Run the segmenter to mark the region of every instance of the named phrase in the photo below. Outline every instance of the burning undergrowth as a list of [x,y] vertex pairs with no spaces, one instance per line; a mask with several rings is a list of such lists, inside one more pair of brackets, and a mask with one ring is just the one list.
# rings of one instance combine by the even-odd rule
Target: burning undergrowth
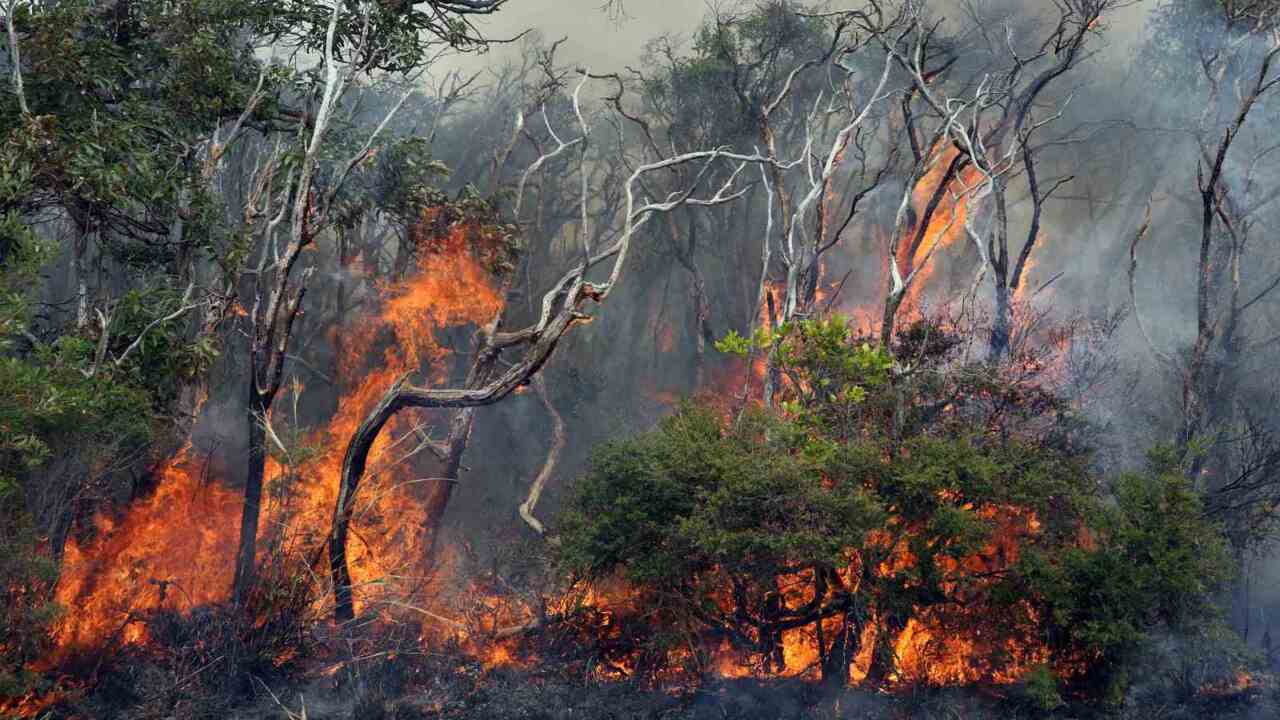
[[[581,711],[623,705],[623,717],[720,717],[799,717],[825,702],[832,717],[912,713],[957,687],[979,688],[987,701],[1047,709],[1128,686],[1122,671],[1143,646],[1149,629],[1210,622],[1200,591],[1220,583],[1221,549],[1198,517],[1195,501],[1166,465],[1104,489],[1090,466],[1088,436],[1072,401],[1055,392],[1070,377],[1077,334],[1029,326],[1002,363],[974,362],[956,324],[909,313],[889,350],[841,318],[786,322],[713,369],[701,400],[680,406],[656,431],[600,448],[544,543],[531,550],[525,537],[506,562],[483,561],[463,542],[444,542],[428,509],[442,489],[428,423],[397,417],[374,446],[347,553],[355,620],[335,623],[325,551],[347,440],[387,387],[411,371],[442,381],[458,374],[449,334],[489,323],[504,306],[496,278],[506,264],[493,230],[430,213],[419,227],[417,263],[399,282],[359,286],[378,310],[334,328],[340,396],[331,419],[313,428],[298,422],[297,405],[264,419],[272,445],[256,591],[237,607],[229,603],[240,496],[190,444],[156,469],[155,492],[68,542],[56,600],[68,610],[55,630],[56,648],[40,665],[66,677],[12,707],[27,716],[51,706],[66,716],[111,717],[123,706],[188,717],[223,717],[237,700],[304,679],[329,693],[360,688],[358,702],[428,717],[503,717],[543,702]],[[1254,691],[1231,678],[1205,677],[1195,697],[1232,698]],[[774,409],[761,407],[765,356],[779,375]]]
[[[411,367],[435,367],[446,354],[434,341],[442,327],[487,321],[497,304],[459,314],[460,295],[436,292],[431,277],[475,277],[472,295],[487,293],[486,273],[459,244],[423,254],[423,273],[386,289],[380,319],[353,328],[357,347],[379,354],[382,367],[352,382],[330,424],[298,436],[316,449],[304,452],[277,438],[257,590],[239,609],[227,603],[238,496],[214,477],[190,446],[159,468],[157,492],[118,518],[100,517],[92,541],[70,544],[58,598],[68,608],[46,666],[71,674],[65,683],[27,707],[64,703],[82,686],[94,690],[69,706],[82,713],[103,698],[197,716],[218,716],[230,701],[289,677],[308,677],[328,688],[355,682],[370,660],[402,658],[416,699],[441,693],[426,715],[468,717],[505,683],[533,686],[523,691],[541,699],[579,687],[625,686],[644,708],[675,706],[695,713],[706,698],[777,710],[777,701],[804,708],[861,687],[857,708],[885,690],[901,700],[927,688],[978,687],[1000,702],[1022,702],[1025,687],[1039,687],[1042,707],[1121,685],[1114,669],[1139,646],[1147,625],[1200,621],[1208,616],[1184,589],[1133,571],[1133,563],[1163,548],[1197,544],[1198,556],[1171,555],[1160,572],[1198,573],[1212,583],[1217,548],[1194,519],[1195,503],[1167,472],[1117,488],[1120,507],[1103,504],[1071,405],[1039,383],[1065,370],[1052,358],[1016,353],[998,368],[965,362],[964,344],[943,324],[921,320],[901,329],[892,357],[913,363],[913,374],[889,373],[893,359],[838,319],[787,324],[766,340],[782,376],[776,412],[751,401],[752,363],[733,359],[719,380],[747,395],[683,405],[653,433],[603,446],[573,490],[548,542],[487,564],[463,543],[437,543],[424,515],[431,482],[409,461],[416,428],[406,425],[386,437],[356,520],[351,560],[356,619],[335,625],[322,553],[344,439],[383,386]],[[1235,685],[1205,677],[1208,696],[1236,697]],[[455,664],[440,681],[432,664],[442,655]]]
[[[263,578],[237,608],[228,605],[241,494],[215,472],[218,465],[189,443],[153,471],[154,492],[119,513],[103,512],[67,542],[54,599],[65,610],[54,630],[54,649],[37,663],[39,670],[70,672],[67,688],[98,678],[104,667],[145,656],[167,668],[212,677],[224,670],[242,685],[246,677],[292,666],[318,643],[313,630],[323,625],[332,591],[321,567],[347,438],[386,388],[408,373],[422,373],[438,380],[454,374],[453,351],[444,342],[450,329],[487,324],[502,308],[499,279],[509,261],[503,228],[434,208],[426,210],[415,231],[416,261],[398,283],[360,283],[359,290],[378,311],[346,319],[331,335],[337,339],[339,400],[334,415],[320,427],[304,428],[298,417],[298,399],[307,390],[297,381],[291,388],[293,407],[262,419],[271,445],[258,566]],[[445,553],[429,551],[436,535],[424,512],[435,482],[428,477],[426,424],[395,422],[374,449],[366,492],[353,517],[354,539],[348,557],[361,613],[390,621],[400,608],[436,595],[428,586],[441,574],[453,579]]]

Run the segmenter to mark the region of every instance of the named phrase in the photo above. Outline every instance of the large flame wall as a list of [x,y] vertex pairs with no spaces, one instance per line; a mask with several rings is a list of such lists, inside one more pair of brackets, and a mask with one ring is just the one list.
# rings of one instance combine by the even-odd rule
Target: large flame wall
[[[189,445],[159,467],[156,493],[131,505],[120,518],[102,513],[95,520],[96,531],[89,542],[68,541],[56,601],[69,610],[55,632],[61,656],[85,648],[144,641],[143,624],[134,621],[147,611],[164,608],[182,611],[226,599],[230,591],[241,509],[240,493],[206,473],[210,465]],[[492,277],[468,249],[468,226],[455,223],[444,239],[436,239],[420,253],[415,271],[401,283],[378,288],[382,308],[374,315],[345,319],[338,328],[346,354],[339,359],[341,396],[336,414],[327,425],[308,433],[303,444],[313,450],[295,466],[283,467],[276,452],[268,462],[262,535],[290,540],[290,551],[316,550],[326,535],[332,516],[346,444],[354,430],[390,385],[406,372],[425,371],[440,380],[447,351],[435,340],[440,329],[490,321],[502,305]],[[349,560],[358,603],[375,595],[375,588],[410,585],[416,581],[426,533],[420,486],[405,463],[396,463],[416,445],[415,439],[402,440],[411,421],[390,425],[374,447],[367,479],[355,513]],[[281,545],[263,541],[261,553],[275,552]],[[283,422],[273,422],[276,438],[282,434]],[[288,448],[297,456],[304,448]]]

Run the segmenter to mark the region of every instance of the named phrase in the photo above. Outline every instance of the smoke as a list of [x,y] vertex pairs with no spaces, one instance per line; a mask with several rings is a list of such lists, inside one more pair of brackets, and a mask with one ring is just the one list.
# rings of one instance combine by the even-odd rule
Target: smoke
[[[548,42],[566,38],[559,59],[570,66],[582,65],[599,72],[621,71],[640,60],[647,42],[657,36],[667,34],[686,34],[702,20],[709,6],[697,0],[635,0],[616,5],[621,12],[612,12],[603,0],[513,0],[498,13],[476,20],[476,26],[487,38],[500,40],[516,38],[527,31],[534,31]],[[468,73],[480,71],[502,62],[518,62],[523,51],[519,43],[494,45],[486,54],[450,58],[445,65]]]
[[[1159,362],[1135,324],[1126,281],[1129,243],[1150,200],[1156,212],[1149,241],[1140,247],[1135,293],[1158,353],[1181,354],[1195,332],[1197,146],[1191,132],[1202,119],[1206,90],[1201,82],[1177,73],[1191,55],[1178,39],[1200,35],[1194,15],[1180,15],[1157,3],[1125,3],[1107,18],[1089,47],[1093,54],[1044,96],[1044,105],[1061,109],[1052,136],[1069,140],[1045,149],[1045,177],[1072,178],[1046,207],[1039,248],[1026,282],[1035,295],[1030,301],[1065,319],[1077,315],[1104,326],[1116,315],[1124,320],[1094,348],[1116,360],[1115,371],[1081,406],[1100,427],[1105,471],[1137,467],[1154,442],[1171,439],[1177,429],[1179,377]],[[731,210],[698,210],[678,218],[701,239],[695,253],[712,309],[703,330],[692,316],[695,277],[675,255],[659,222],[640,239],[621,286],[590,324],[573,329],[545,370],[550,402],[566,422],[569,441],[536,514],[551,525],[565,484],[582,470],[594,445],[647,428],[679,397],[706,390],[726,395],[738,390],[735,362],[709,351],[702,376],[693,371],[698,334],[722,337],[730,330],[744,331],[755,313],[753,284],[759,277],[759,242],[766,212],[765,195],[757,187]],[[552,418],[532,392],[477,411],[476,428],[447,518],[453,539],[515,578],[529,562],[537,539],[516,512],[551,445]],[[567,38],[556,59],[559,65],[613,73],[642,63],[648,42],[662,35],[690,36],[712,7],[683,0],[631,0],[620,18],[603,11],[598,0],[512,0],[500,13],[475,21],[485,36],[502,40],[534,28],[545,43]],[[520,88],[485,90],[440,126],[434,154],[454,170],[449,185],[493,188],[485,165],[511,134],[511,122],[530,99]],[[876,224],[891,214],[891,199],[902,183],[896,178],[870,199],[869,222],[853,225],[825,275],[826,290],[850,272],[837,308],[874,308],[883,295]],[[529,232],[527,255],[512,325],[528,317],[545,288],[577,257],[574,197],[567,195]],[[216,475],[234,485],[243,463],[241,406],[212,403],[194,443],[214,456]],[[1054,6],[1034,0],[976,0],[939,6],[952,24],[987,17],[1001,49],[1000,24],[1034,33]],[[481,72],[519,64],[536,44],[515,42],[496,45],[486,54],[446,57],[434,71]],[[971,282],[979,258],[971,243],[961,242],[938,253],[937,286],[951,290]],[[1275,424],[1268,404],[1277,373],[1254,358],[1241,403]],[[1233,162],[1227,169],[1227,184],[1244,196],[1279,186],[1272,166]],[[337,391],[312,369],[302,401],[304,418],[322,417],[336,407]],[[435,99],[423,98],[407,105],[391,134],[411,135],[435,124],[438,107]],[[1262,288],[1280,264],[1280,253],[1265,245],[1243,271],[1245,287]],[[1276,117],[1272,107],[1261,109],[1241,143],[1240,158],[1256,157],[1267,145],[1264,120]],[[1274,563],[1260,563],[1255,604],[1280,611]],[[346,274],[320,279],[309,297],[318,310],[332,311],[332,285],[355,280]],[[336,364],[323,339],[296,352],[326,373]],[[548,123],[572,133],[572,119],[561,99],[550,108]],[[1280,333],[1265,302],[1254,327],[1259,338]],[[243,371],[229,362],[221,373],[228,394],[238,392]],[[958,69],[978,77],[988,57],[975,50]],[[1011,205],[1011,227],[1024,229],[1029,220],[1026,202]],[[596,175],[590,191],[603,197],[617,179]],[[452,349],[465,356],[470,338],[458,330],[450,335]],[[353,327],[368,309],[355,305],[342,321]],[[533,159],[522,146],[509,164],[518,169]],[[593,85],[588,99],[595,108],[608,88]],[[433,461],[424,459],[416,470],[429,479]],[[750,138],[732,136],[741,151],[750,151]],[[321,335],[317,327],[304,326],[298,336]],[[361,301],[378,304],[370,285]],[[1270,624],[1264,611],[1254,628]],[[983,38],[965,38],[978,49]],[[987,304],[990,284],[980,294]]]
[[[1101,429],[1099,462],[1107,473],[1140,466],[1151,446],[1177,436],[1182,376],[1159,356],[1181,358],[1196,334],[1196,275],[1198,247],[1197,128],[1211,141],[1221,135],[1233,107],[1229,90],[1214,115],[1203,114],[1210,95],[1196,64],[1197,51],[1223,45],[1226,29],[1204,21],[1205,3],[1123,3],[1105,18],[1089,45],[1089,57],[1045,95],[1044,106],[1062,112],[1048,136],[1071,140],[1045,150],[1045,177],[1071,178],[1046,207],[1039,248],[1026,280],[1033,303],[1061,318],[1078,316],[1110,329],[1094,349],[1114,359],[1114,370],[1082,405]],[[632,262],[625,296],[601,311],[599,322],[574,334],[548,372],[554,402],[565,407],[571,441],[557,477],[563,483],[581,467],[593,442],[643,427],[663,407],[651,400],[658,391],[681,395],[695,390],[688,376],[690,328],[687,316],[690,284],[680,266],[655,247]],[[548,40],[567,37],[560,59],[568,65],[586,65],[598,72],[620,71],[640,60],[647,40],[669,32],[687,38],[712,7],[692,2],[629,3],[621,22],[600,11],[594,2],[566,3],[525,0],[482,26],[494,36],[533,26]],[[467,527],[494,522],[494,508],[508,508],[508,527],[519,527],[514,511],[545,450],[547,419],[530,397],[483,412],[474,452],[476,481],[462,485],[453,519]],[[740,212],[747,220],[716,238],[715,220],[696,221],[714,236],[701,255],[714,301],[710,326],[715,334],[743,327],[750,314],[736,270],[750,265],[736,229],[763,226],[763,195],[752,192]],[[1226,167],[1224,181],[1234,193],[1263,204],[1278,185],[1273,163],[1259,162],[1275,103],[1255,110]],[[836,281],[853,269],[839,305],[847,309],[873,305],[884,289],[873,280],[881,266],[872,253],[877,241],[865,226],[852,231],[826,278]],[[958,26],[980,16],[997,35],[1003,22],[1018,30],[1013,40],[1023,42],[1055,11],[1052,5],[1026,0],[943,3],[936,11]],[[1241,407],[1272,426],[1273,371],[1246,357]],[[1241,287],[1261,289],[1280,268],[1280,256],[1257,237],[1241,273]],[[979,261],[972,245],[963,242],[938,256],[941,280],[954,288],[968,283]],[[1154,211],[1151,232],[1137,252],[1133,307],[1128,290],[1129,245],[1150,202]],[[1276,606],[1275,563],[1257,565],[1254,592],[1260,605]],[[1277,333],[1265,300],[1251,321],[1250,336],[1264,339]],[[1261,52],[1245,47],[1227,85],[1242,80]],[[465,59],[475,67],[514,55],[516,46],[505,46],[486,56]],[[1249,225],[1256,237],[1276,209],[1264,204]],[[1015,202],[1010,211],[1014,229],[1027,226],[1029,207]],[[675,336],[676,353],[661,353],[658,336]],[[558,491],[552,487],[542,512],[553,515]],[[1135,309],[1150,328],[1151,343],[1137,329]],[[977,77],[982,62],[975,55],[962,60]],[[1257,640],[1261,620],[1255,617],[1253,639]]]
[[[1110,426],[1111,469],[1140,465],[1146,447],[1175,433],[1176,378],[1164,370],[1135,327],[1127,287],[1128,246],[1150,199],[1156,214],[1150,240],[1140,248],[1134,290],[1159,352],[1176,353],[1194,334],[1196,147],[1192,137],[1206,98],[1203,84],[1176,74],[1181,67],[1196,72],[1187,48],[1178,47],[1179,35],[1204,35],[1194,13],[1180,13],[1166,3],[1122,3],[1106,17],[1088,46],[1090,57],[1045,95],[1045,106],[1062,110],[1053,132],[1072,140],[1046,150],[1046,176],[1072,178],[1046,207],[1040,248],[1026,280],[1031,293],[1053,280],[1034,300],[1063,316],[1078,314],[1100,321],[1118,313],[1130,315],[1106,342],[1121,364],[1107,390],[1121,401],[1092,403],[1097,420]],[[643,426],[654,414],[653,392],[690,393],[687,352],[659,353],[658,336],[674,337],[676,348],[688,347],[691,330],[686,319],[690,283],[678,264],[653,247],[633,260],[625,285],[627,294],[600,311],[599,321],[570,335],[566,352],[549,367],[553,402],[569,407],[570,445],[560,477],[570,477],[594,441]],[[532,28],[547,42],[567,38],[556,59],[566,67],[585,65],[597,72],[621,71],[642,61],[647,42],[663,34],[688,37],[713,8],[708,4],[670,0],[625,3],[623,18],[604,11],[598,1],[517,0],[476,25],[491,38],[508,38]],[[508,507],[513,521],[519,492],[535,473],[546,440],[539,431],[548,422],[536,401],[527,396],[482,412],[476,441],[472,474],[484,480],[461,485],[457,512],[492,519],[493,507]],[[709,324],[714,335],[741,328],[749,316],[737,271],[745,251],[727,238],[713,238],[702,250],[715,310]],[[934,11],[958,27],[981,17],[994,35],[1006,24],[1020,43],[1045,24],[1055,6],[1030,0],[978,0],[939,4]],[[842,266],[828,268],[828,277],[838,279],[849,269],[858,269],[841,294],[844,308],[873,304],[883,290],[871,279],[880,265],[868,252],[876,245],[863,226],[846,237]],[[528,44],[499,44],[486,54],[447,59],[445,66],[469,72],[519,61]],[[961,243],[936,259],[953,285],[968,283],[978,259],[970,243]],[[763,223],[763,194],[751,193],[741,211],[746,229]],[[502,134],[497,128],[492,137],[468,137],[457,164]],[[1227,178],[1234,188],[1247,185],[1249,169],[1231,165]],[[1015,203],[1010,209],[1013,228],[1026,226],[1028,207]],[[1274,257],[1245,270],[1261,280]],[[975,55],[963,60],[976,75],[982,65]],[[703,227],[714,234],[714,220],[702,220]],[[726,8],[751,6],[743,2],[722,4]],[[546,511],[554,511],[554,488]]]

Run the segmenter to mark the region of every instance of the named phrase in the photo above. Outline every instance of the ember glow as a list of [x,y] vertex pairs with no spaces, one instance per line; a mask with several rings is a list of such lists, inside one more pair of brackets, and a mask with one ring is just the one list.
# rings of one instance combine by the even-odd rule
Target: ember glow
[[[981,597],[985,588],[1018,560],[1020,544],[1033,540],[1042,527],[1035,514],[1013,507],[989,507],[977,513],[996,528],[992,540],[978,552],[958,560],[941,559],[940,568],[949,581],[942,583],[953,605],[914,612],[900,632],[887,629],[882,619],[872,617],[861,630],[849,669],[849,684],[866,683],[877,641],[887,632],[894,668],[882,681],[886,688],[983,684],[1001,686],[1019,681],[1032,667],[1047,663],[1066,675],[1081,667],[1053,656],[1036,639],[1034,616],[1028,608],[1026,627],[1001,627],[984,617]],[[839,618],[831,617],[780,632],[777,654],[750,652],[712,634],[699,641],[699,661],[683,648],[668,650],[654,679],[678,685],[693,683],[702,673],[721,678],[777,678],[820,679],[822,660],[833,651],[833,641],[841,631]],[[621,629],[653,622],[644,616],[653,605],[643,589],[614,580],[574,588],[554,605],[553,616],[589,618],[579,626],[578,642],[599,647],[626,647]],[[532,647],[512,640],[483,641],[535,620],[529,609],[499,608],[493,599],[484,602],[496,612],[484,632],[471,637],[468,644],[487,667],[504,666],[534,670],[543,660]],[[781,577],[776,590],[785,608],[797,609],[814,600],[813,572],[807,571]],[[888,536],[878,541],[889,554],[878,570],[882,577],[910,569],[916,562],[903,535],[892,548]],[[633,676],[644,661],[639,649],[611,653],[608,665],[597,669],[601,680]],[[847,591],[858,592],[857,556],[850,556],[850,566],[837,573]],[[737,612],[732,592],[727,589],[712,595],[721,612],[729,617]],[[769,647],[762,638],[752,635],[754,646]],[[483,596],[486,589],[474,584],[470,591]],[[714,571],[706,580],[717,582]]]

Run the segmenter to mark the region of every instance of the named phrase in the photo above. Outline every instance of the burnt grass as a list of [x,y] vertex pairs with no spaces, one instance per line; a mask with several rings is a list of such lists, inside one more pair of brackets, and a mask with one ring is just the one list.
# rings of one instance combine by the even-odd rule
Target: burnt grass
[[1248,685],[1203,686],[1204,676],[1153,671],[1136,680],[1122,705],[1109,707],[1070,698],[1050,710],[1033,689],[1019,686],[913,687],[881,692],[864,688],[835,688],[797,679],[691,679],[660,687],[627,679],[601,680],[601,648],[585,642],[552,641],[542,633],[518,653],[522,663],[487,668],[464,648],[449,643],[424,651],[420,624],[359,623],[336,630],[303,613],[279,615],[290,622],[242,624],[240,614],[215,605],[184,614],[161,611],[145,617],[149,643],[83,654],[48,675],[41,712],[24,716],[48,720],[542,720],[979,720],[1067,719],[1074,720],[1190,720],[1194,719],[1257,720],[1280,718],[1280,685],[1271,674],[1256,674]]
[[1280,717],[1280,694],[1272,678],[1235,692],[1183,695],[1148,690],[1130,698],[1122,707],[1110,709],[1083,703],[1067,703],[1050,712],[1036,705],[1017,687],[917,688],[890,693],[851,688],[833,692],[814,683],[797,680],[709,679],[694,686],[660,689],[625,680],[602,680],[580,675],[581,667],[550,662],[525,668],[503,667],[487,669],[457,648],[434,652],[379,652],[343,662],[321,652],[277,666],[242,657],[232,666],[218,661],[204,669],[189,666],[192,659],[172,652],[134,651],[99,659],[93,680],[47,709],[44,720],[159,720],[163,719],[292,720],[619,720],[896,720],[903,717],[927,720],[1009,720],[1038,718],[1143,720],[1209,718],[1256,720]]

